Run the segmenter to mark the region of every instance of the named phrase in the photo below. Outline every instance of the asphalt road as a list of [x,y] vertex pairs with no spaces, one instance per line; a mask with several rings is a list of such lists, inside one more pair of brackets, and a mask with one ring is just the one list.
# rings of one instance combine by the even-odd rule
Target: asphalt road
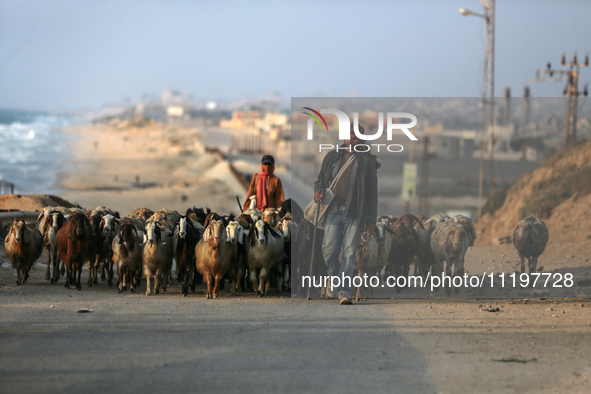
[[[549,301],[522,302],[502,301],[499,313],[482,312],[482,301],[462,300],[370,300],[358,302],[351,306],[339,306],[336,300],[308,300],[272,297],[259,299],[250,294],[235,298],[223,293],[219,300],[204,300],[202,289],[184,299],[177,285],[164,294],[149,297],[139,294],[118,294],[101,283],[96,287],[78,292],[40,281],[21,287],[0,283],[0,379],[3,393],[40,392],[98,392],[118,390],[132,392],[142,389],[152,392],[419,392],[451,392],[554,391],[566,388],[580,389],[591,381],[591,336],[589,307],[581,307],[581,301],[563,301],[559,307]],[[551,306],[567,311],[556,318],[545,312]],[[517,357],[517,362],[495,362],[507,357]],[[90,308],[91,313],[76,313],[81,308]]]

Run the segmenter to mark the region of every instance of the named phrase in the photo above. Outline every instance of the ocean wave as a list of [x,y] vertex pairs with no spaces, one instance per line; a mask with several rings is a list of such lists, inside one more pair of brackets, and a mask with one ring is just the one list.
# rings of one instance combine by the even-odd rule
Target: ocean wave
[[15,192],[28,193],[42,192],[46,193],[52,190],[58,174],[63,168],[66,159],[64,155],[73,138],[63,133],[60,128],[68,125],[81,122],[76,117],[41,113],[34,114],[29,112],[0,110],[0,179],[11,182],[15,184]]

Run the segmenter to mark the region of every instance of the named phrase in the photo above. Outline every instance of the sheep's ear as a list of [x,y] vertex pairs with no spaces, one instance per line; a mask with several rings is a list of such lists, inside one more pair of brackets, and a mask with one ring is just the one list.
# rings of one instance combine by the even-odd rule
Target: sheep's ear
[[38,223],[43,217],[45,212],[43,210],[38,217],[37,220]]
[[237,234],[238,241],[240,244],[244,244],[244,231],[242,227],[240,226],[238,229],[238,236]]

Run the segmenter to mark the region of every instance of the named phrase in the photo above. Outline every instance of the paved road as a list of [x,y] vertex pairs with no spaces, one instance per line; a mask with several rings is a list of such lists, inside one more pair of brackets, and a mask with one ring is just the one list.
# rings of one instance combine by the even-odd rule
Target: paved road
[[[182,299],[177,285],[164,295],[149,297],[137,294],[119,294],[103,285],[78,292],[39,281],[32,285],[19,288],[3,284],[0,288],[0,371],[3,392],[93,392],[119,390],[127,393],[143,389],[153,392],[187,391],[192,392],[441,392],[507,391],[590,387],[584,385],[591,377],[591,363],[588,357],[591,347],[588,310],[573,302],[558,306],[551,304],[519,305],[508,302],[501,304],[502,313],[486,313],[473,301],[380,300],[359,302],[351,306],[339,306],[335,300],[302,300],[276,297],[257,300],[252,294],[235,299],[225,295],[219,300],[204,300],[202,292]],[[566,309],[566,313],[548,323],[539,317],[549,306]],[[527,363],[504,363],[491,361],[513,355],[523,358]],[[93,309],[92,313],[75,313],[82,307]]]

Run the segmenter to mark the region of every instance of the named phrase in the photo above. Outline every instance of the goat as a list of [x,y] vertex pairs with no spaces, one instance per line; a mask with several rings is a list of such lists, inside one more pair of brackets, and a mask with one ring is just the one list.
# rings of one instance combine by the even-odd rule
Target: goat
[[204,229],[199,222],[194,222],[187,216],[182,216],[175,227],[173,246],[176,264],[177,281],[182,282],[182,292],[183,296],[188,296],[189,281],[191,281],[191,289],[194,293],[196,285],[199,281],[198,274],[195,269],[195,247],[203,235]]
[[75,213],[69,219],[65,221],[62,227],[57,233],[56,238],[59,258],[64,262],[67,271],[66,276],[65,287],[69,288],[71,284],[75,284],[77,289],[81,291],[80,277],[84,261],[94,260],[95,250],[95,235],[90,225],[89,219],[83,213]]
[[7,256],[16,270],[17,274],[16,284],[19,285],[25,284],[29,276],[29,272],[34,263],[39,257],[43,248],[43,240],[40,231],[34,227],[30,227],[22,220],[15,219],[12,224],[8,234],[5,239],[5,247]]
[[[369,234],[369,236],[363,231],[356,253],[355,260],[355,275],[362,277],[366,274],[370,276],[376,275],[383,267],[378,265],[382,262],[378,258],[379,246],[375,234]],[[361,286],[358,286],[356,294],[356,300],[360,301],[361,295]],[[368,298],[372,292],[371,286],[368,290]]]
[[246,261],[247,257],[246,253],[245,236],[244,231],[239,221],[230,221],[226,227],[226,237],[225,241],[229,248],[231,255],[226,257],[231,261],[227,272],[229,275],[232,282],[231,291],[231,295],[236,295],[241,293],[242,287],[242,282],[247,266]]
[[[412,225],[416,221],[412,219],[407,220],[408,216],[404,215],[395,222],[390,224],[390,228],[393,232],[392,243],[388,263],[385,270],[387,275],[402,276],[408,277],[411,262],[417,253],[417,234]],[[397,292],[401,291],[401,287],[396,287]]]
[[268,290],[269,284],[268,280],[269,276],[280,262],[283,256],[284,246],[284,241],[281,232],[271,227],[268,223],[258,220],[250,231],[247,242],[248,248],[247,258],[249,269],[249,273],[253,288],[259,296],[263,296]]
[[278,278],[279,290],[291,290],[291,236],[294,226],[296,226],[295,221],[291,219],[291,214],[287,213],[278,223],[276,227],[283,234],[284,242],[284,253],[279,272],[281,274]]
[[[150,222],[146,224],[144,235],[143,266],[147,284],[146,295],[158,294],[161,288],[166,292],[172,266],[173,254],[173,247],[172,239],[163,239],[163,231],[166,238],[172,237],[171,233],[161,227],[160,222]],[[154,276],[154,292],[152,292],[151,283],[151,276]]]
[[477,237],[476,235],[476,231],[472,221],[470,218],[463,215],[456,215],[450,220],[461,225],[465,227],[468,236],[469,242],[469,246],[474,246],[474,241],[475,241]]
[[[226,237],[224,224],[222,220],[210,220],[201,241],[195,246],[196,266],[197,270],[202,274],[207,284],[206,299],[214,299],[219,297],[219,289],[224,276],[230,267],[232,254],[230,244],[224,241]],[[215,284],[212,290],[212,281],[215,280]]]
[[121,221],[111,214],[106,214],[101,220],[99,224],[99,230],[102,234],[104,240],[100,246],[100,250],[97,254],[97,259],[101,266],[101,280],[103,281],[107,280],[109,288],[113,286],[112,279],[114,275],[113,270],[113,256],[112,243],[117,233]]
[[117,266],[118,280],[118,292],[121,293],[126,290],[127,279],[130,279],[130,290],[135,293],[136,283],[142,268],[142,260],[143,252],[141,239],[138,235],[136,228],[131,219],[123,218],[116,234],[111,243],[112,253],[113,251],[112,260]]
[[203,208],[198,208],[194,206],[194,207],[187,209],[185,215],[189,217],[192,221],[196,221],[198,222],[203,226],[204,226],[205,219],[206,219],[210,212],[211,214],[211,209],[206,207],[205,209]]
[[530,274],[536,272],[537,264],[539,256],[543,253],[547,244],[549,237],[548,229],[544,222],[535,216],[531,215],[517,223],[514,229],[512,241],[519,255],[521,266],[521,273],[525,272],[524,260],[528,259],[528,268]]
[[[51,283],[57,283],[60,277],[59,264],[59,260],[57,254],[57,247],[56,236],[57,232],[62,226],[66,219],[62,213],[58,211],[49,211],[47,214],[44,224],[42,233],[44,248],[47,254],[47,259],[46,280],[51,280]],[[50,274],[50,265],[53,265],[53,278]],[[64,273],[64,267],[62,262],[62,276]]]
[[98,267],[101,263],[103,244],[106,238],[100,228],[100,224],[102,220],[102,215],[101,211],[93,211],[88,212],[88,217],[90,224],[95,236],[95,246],[94,244],[95,255],[93,258],[88,260],[88,270],[89,274],[87,283],[88,287],[92,287],[93,284],[98,285],[97,275]]
[[165,227],[172,233],[174,230],[175,226],[183,215],[176,211],[167,209],[163,209],[154,213],[151,217],[146,220],[147,223],[155,222],[159,222],[161,227]]
[[[452,276],[451,268],[453,264],[454,269],[453,276],[464,276],[464,262],[465,254],[469,246],[469,241],[466,229],[461,225],[451,222],[445,222],[438,225],[431,235],[431,248],[433,252],[435,262],[434,266],[437,272],[434,274],[438,275],[443,269],[442,262],[446,262],[445,272],[447,276]],[[459,288],[454,288],[458,292]]]
[[278,210],[274,208],[268,208],[264,210],[262,220],[267,223],[272,227],[275,228],[281,217]]

